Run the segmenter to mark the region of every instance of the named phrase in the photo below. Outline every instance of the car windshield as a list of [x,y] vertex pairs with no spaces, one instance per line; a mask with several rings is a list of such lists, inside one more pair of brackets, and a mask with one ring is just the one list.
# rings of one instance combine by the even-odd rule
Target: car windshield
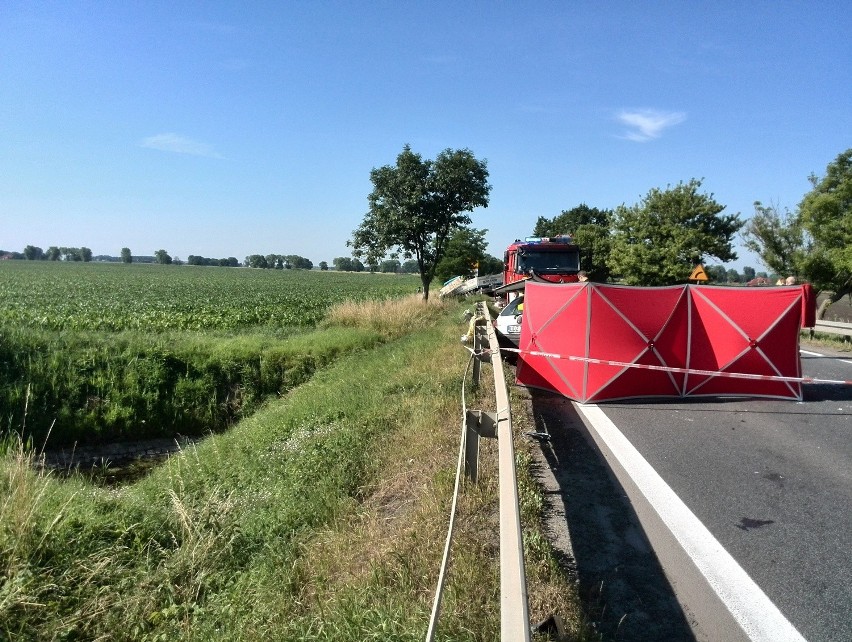
[[518,314],[518,306],[523,304],[523,297],[521,296],[515,299],[511,302],[500,312],[500,316],[508,316]]
[[574,250],[554,251],[542,251],[528,250],[519,255],[519,268],[521,272],[528,273],[531,269],[537,272],[566,272],[573,273],[579,270],[579,251],[575,249]]

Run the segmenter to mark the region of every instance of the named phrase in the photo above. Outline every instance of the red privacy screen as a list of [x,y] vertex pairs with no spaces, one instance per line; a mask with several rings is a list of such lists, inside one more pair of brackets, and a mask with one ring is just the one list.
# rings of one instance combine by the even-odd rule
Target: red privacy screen
[[647,397],[744,396],[802,399],[801,382],[782,379],[802,377],[799,356],[799,328],[813,323],[814,300],[810,286],[771,287],[761,289],[687,285],[656,288],[646,288],[585,283],[556,285],[531,282],[526,285],[517,382],[521,385],[549,389],[581,402]]

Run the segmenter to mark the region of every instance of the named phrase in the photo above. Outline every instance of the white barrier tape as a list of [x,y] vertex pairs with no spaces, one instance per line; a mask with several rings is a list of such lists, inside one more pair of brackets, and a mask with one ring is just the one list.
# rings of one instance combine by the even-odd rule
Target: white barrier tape
[[808,377],[793,377],[716,371],[641,364],[566,355],[537,351],[523,350],[511,348],[501,348],[501,350],[526,355],[585,362],[594,364],[678,373],[700,375],[715,377],[721,377],[768,381],[795,383],[825,384],[842,385],[852,385],[852,380],[833,380]]

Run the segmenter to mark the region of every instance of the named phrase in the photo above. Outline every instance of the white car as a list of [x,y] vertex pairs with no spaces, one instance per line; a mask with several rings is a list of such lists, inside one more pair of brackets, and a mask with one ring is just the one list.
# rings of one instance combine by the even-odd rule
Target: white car
[[494,326],[499,338],[503,338],[517,347],[520,341],[523,306],[524,295],[520,295],[506,305],[493,322]]

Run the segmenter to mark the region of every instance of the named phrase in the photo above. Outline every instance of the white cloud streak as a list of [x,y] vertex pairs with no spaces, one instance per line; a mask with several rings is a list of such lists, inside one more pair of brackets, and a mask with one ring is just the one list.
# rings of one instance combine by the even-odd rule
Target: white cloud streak
[[617,114],[617,120],[629,128],[622,137],[637,142],[646,142],[660,137],[665,129],[683,122],[686,118],[686,114],[681,112],[666,112],[650,109],[642,110],[624,110]]
[[220,159],[223,158],[211,145],[195,141],[175,133],[162,133],[143,139],[140,144],[143,147],[162,151]]

